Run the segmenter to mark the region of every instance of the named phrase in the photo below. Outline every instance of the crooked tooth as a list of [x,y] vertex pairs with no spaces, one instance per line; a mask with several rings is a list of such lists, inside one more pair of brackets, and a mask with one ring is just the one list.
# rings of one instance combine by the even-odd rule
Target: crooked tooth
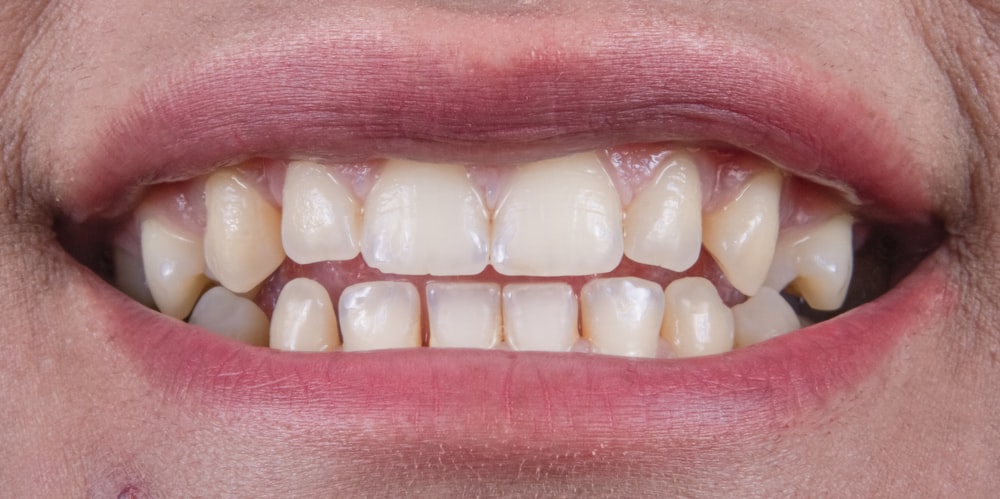
[[306,278],[296,278],[285,284],[280,293],[273,312],[270,327],[270,348],[289,351],[322,352],[331,351],[341,344],[336,314],[328,293],[324,287],[316,281]]
[[503,289],[503,319],[504,335],[507,343],[513,350],[566,352],[570,350],[579,339],[578,326],[579,304],[571,286],[564,283],[546,283],[542,284],[508,284]]
[[640,263],[655,265],[678,272],[686,270],[696,262],[701,252],[702,222],[702,200],[701,183],[698,167],[690,157],[681,155],[672,158],[662,168],[653,181],[645,186],[636,196],[626,212],[624,227],[624,252],[630,259]]
[[257,346],[267,346],[269,326],[267,316],[253,301],[239,296],[220,286],[212,288],[205,292],[195,306],[189,319],[190,324],[196,325],[213,332],[244,343]]
[[325,166],[305,161],[289,163],[284,184],[281,229],[282,240],[285,251],[291,260],[303,264],[325,261],[340,261],[353,259],[360,253],[361,208],[346,186],[339,181]]
[[704,246],[712,255],[734,288],[748,296],[754,295],[765,282],[775,250],[780,220],[780,196],[782,177],[777,171],[765,170],[754,175],[734,200],[716,211],[704,214]]
[[413,275],[473,275],[482,272],[488,263],[489,253],[490,223],[482,198],[471,182],[465,169],[459,165],[438,165],[399,160],[392,160],[387,163],[366,200],[363,226],[362,253],[367,264],[386,273]]
[[792,289],[800,294],[814,310],[836,310],[842,306],[847,294],[853,271],[853,217],[848,214],[841,214],[813,227],[791,229],[782,234],[779,244],[780,252],[790,255],[795,278],[791,281]]
[[205,258],[212,275],[226,288],[238,293],[250,291],[277,269],[285,258],[281,243],[280,213],[234,170],[224,170],[211,175],[207,181],[205,194],[207,213],[205,240]]
[[500,341],[501,334],[500,313],[500,286],[492,283],[459,283],[431,282],[426,285],[427,306],[430,332],[429,346],[434,347],[481,348],[487,349],[494,348]]
[[590,340],[594,352],[613,355],[636,357],[656,357],[661,326],[664,315],[664,291],[658,284],[638,278],[608,278],[593,280],[582,287],[580,299],[583,336]]
[[155,307],[155,303],[145,280],[145,273],[142,258],[123,248],[116,246],[113,251],[114,282],[115,287],[137,302],[149,308]]
[[690,357],[717,354],[732,350],[734,343],[734,326],[732,312],[721,299],[714,285],[706,279],[699,277],[689,277],[676,280],[669,284],[665,291],[665,309],[661,335],[672,347],[675,354],[679,357]]
[[204,275],[205,263],[203,256],[203,244],[201,239],[171,227],[155,218],[148,218],[142,222],[140,227],[143,264],[147,284],[156,306],[161,313],[180,319],[188,316],[208,282],[208,278]]
[[755,295],[749,298],[745,302],[732,307],[735,330],[735,347],[740,348],[752,345],[784,334],[799,329],[800,325],[797,315],[785,299],[774,289],[763,286]]
[[617,191],[596,155],[591,152],[520,166],[513,174],[511,182],[499,203],[495,214],[491,261],[497,272],[506,275],[547,276],[585,275],[611,271],[620,263],[623,254],[622,209]]
[[420,318],[420,304],[417,289],[411,283],[381,281],[356,284],[344,289],[339,304],[339,315],[344,351],[354,351],[417,347],[421,347]]

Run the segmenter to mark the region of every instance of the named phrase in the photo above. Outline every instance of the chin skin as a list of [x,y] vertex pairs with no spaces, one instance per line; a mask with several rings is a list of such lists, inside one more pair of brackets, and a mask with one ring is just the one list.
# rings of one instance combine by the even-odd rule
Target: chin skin
[[[135,2],[108,1],[52,3],[10,2],[0,9],[0,139],[5,182],[0,183],[0,301],[6,310],[0,332],[0,481],[11,496],[178,497],[577,495],[897,497],[913,495],[978,497],[998,488],[994,464],[1000,461],[996,370],[1000,233],[1000,142],[999,11],[984,2],[866,2],[847,9],[830,2],[729,2],[723,7],[689,2],[540,2],[527,6],[500,2],[355,3]],[[918,179],[928,199],[920,203],[945,229],[946,239],[893,293],[922,305],[918,310],[869,308],[854,314],[855,335],[898,330],[861,369],[827,360],[831,374],[789,393],[780,408],[758,403],[774,400],[761,383],[746,382],[757,401],[722,385],[716,398],[667,379],[632,398],[602,390],[627,377],[619,372],[552,365],[537,396],[526,401],[513,391],[490,401],[465,395],[459,376],[431,360],[385,357],[415,370],[412,379],[390,369],[377,386],[357,387],[367,379],[348,369],[325,366],[322,393],[253,385],[310,384],[310,373],[289,369],[269,377],[246,363],[202,352],[192,357],[233,369],[231,387],[215,371],[212,389],[171,360],[151,369],[150,357],[174,358],[179,346],[154,315],[125,301],[67,254],[56,239],[56,223],[94,206],[95,188],[79,180],[98,159],[108,157],[107,127],[151,88],[163,95],[180,79],[233,56],[253,60],[300,47],[350,44],[370,53],[374,39],[404,48],[417,44],[454,57],[453,73],[475,68],[506,76],[532,48],[553,56],[615,50],[662,31],[669,43],[720,39],[736,52],[781,54],[754,64],[801,63],[872,106],[912,160],[898,174]],[[531,363],[490,357],[518,386]],[[757,349],[764,374],[781,371],[783,349]],[[809,351],[824,340],[806,330],[788,342]],[[493,142],[531,136],[524,122],[520,135],[482,129]],[[104,187],[129,174],[110,165],[111,176],[92,180]],[[877,140],[880,129],[863,120],[866,137]],[[205,158],[215,158],[212,145],[193,144]],[[459,146],[475,150],[476,137],[462,137]],[[677,370],[709,364],[678,362]],[[798,142],[821,143],[806,132]]]

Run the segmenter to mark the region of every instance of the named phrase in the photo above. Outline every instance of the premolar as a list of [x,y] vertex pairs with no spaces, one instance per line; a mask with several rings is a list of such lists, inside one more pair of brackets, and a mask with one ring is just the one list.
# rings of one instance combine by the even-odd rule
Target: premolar
[[203,294],[194,308],[189,319],[190,324],[202,327],[217,334],[248,344],[258,346],[268,346],[269,321],[265,313],[255,303],[248,299],[237,295],[222,287],[213,287]]
[[144,268],[147,284],[153,299],[160,312],[179,319],[183,319],[188,316],[209,281],[205,274],[205,265],[203,244],[201,238],[172,227],[155,218],[148,218],[141,223],[141,244]]

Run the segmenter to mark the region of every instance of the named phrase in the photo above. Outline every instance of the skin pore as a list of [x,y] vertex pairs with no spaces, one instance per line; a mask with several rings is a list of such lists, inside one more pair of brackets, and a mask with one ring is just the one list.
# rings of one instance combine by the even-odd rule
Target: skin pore
[[[0,331],[0,481],[11,496],[75,497],[366,496],[776,496],[820,494],[842,497],[981,496],[1000,487],[995,469],[1000,457],[997,383],[1000,215],[1000,8],[990,2],[871,1],[844,6],[829,1],[474,1],[294,2],[68,0],[48,3],[8,0],[0,9],[0,159],[4,174],[0,187],[0,298],[6,311]],[[527,141],[545,125],[498,113],[494,129],[470,117],[475,136],[460,136],[461,127],[448,128],[448,116],[475,108],[474,86],[456,76],[480,71],[509,83],[531,80],[541,96],[559,71],[534,79],[521,62],[534,56],[555,68],[573,69],[574,59],[648,47],[647,63],[674,79],[690,60],[669,61],[672,46],[701,46],[706,59],[744,53],[758,67],[792,63],[808,68],[818,95],[850,94],[876,115],[844,130],[908,152],[899,176],[920,179],[928,211],[944,231],[943,242],[925,258],[937,293],[931,308],[849,384],[812,387],[825,395],[761,423],[724,398],[697,398],[697,418],[673,421],[653,413],[656,386],[649,387],[649,402],[593,415],[575,405],[519,414],[509,392],[464,398],[462,372],[449,370],[446,356],[405,358],[412,370],[433,372],[435,400],[411,396],[423,410],[406,412],[373,389],[365,413],[340,410],[357,402],[331,382],[328,392],[299,400],[243,401],[237,389],[224,396],[195,382],[174,382],[134,354],[109,308],[122,309],[125,301],[67,253],[60,241],[66,225],[87,218],[102,185],[186,179],[197,175],[178,166],[186,152],[158,144],[156,154],[174,154],[174,170],[127,177],[131,162],[108,165],[125,123],[167,128],[180,121],[131,120],[143,96],[169,101],[193,74],[229,75],[229,60],[267,63],[280,70],[285,55],[339,47],[314,61],[344,70],[329,73],[328,84],[360,102],[352,79],[381,64],[407,64],[392,51],[443,54],[441,68],[454,78],[425,81],[415,62],[399,88],[427,84],[440,131],[454,150],[477,151],[515,135]],[[567,384],[546,388],[600,404],[609,396]],[[570,149],[613,141],[614,126],[576,138]],[[143,349],[175,351],[173,335],[151,333]],[[208,158],[214,151],[197,137],[226,138],[198,130],[175,143],[196,146]],[[303,96],[304,86],[276,89],[274,99]],[[266,380],[275,384],[307,383],[308,372],[291,376]],[[297,123],[273,107],[261,106],[268,120]],[[236,94],[213,104],[224,114],[240,100]],[[246,372],[233,375],[244,388],[263,381]],[[872,330],[902,318],[871,316]],[[399,128],[403,137],[420,131],[415,121]],[[489,356],[483,365],[515,366]],[[378,96],[385,82],[365,81]],[[365,373],[342,378],[364,383]]]

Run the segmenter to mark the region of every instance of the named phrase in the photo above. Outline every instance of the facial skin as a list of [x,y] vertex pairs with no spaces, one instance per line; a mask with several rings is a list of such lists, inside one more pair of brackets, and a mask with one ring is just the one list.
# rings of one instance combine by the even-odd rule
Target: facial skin
[[[0,9],[0,141],[5,182],[0,183],[0,298],[6,310],[0,332],[0,481],[11,496],[173,497],[363,495],[648,495],[892,497],[921,494],[976,497],[1000,487],[995,468],[1000,456],[996,378],[1000,283],[1000,140],[1000,11],[993,2],[855,2],[849,7],[827,1],[705,2],[448,2],[357,2],[98,1],[32,2],[8,0]],[[105,154],[107,128],[149,87],[168,88],[177,77],[235,57],[355,42],[362,53],[381,41],[393,46],[418,44],[451,57],[453,70],[487,66],[501,76],[533,48],[546,55],[606,51],[627,43],[671,44],[671,36],[724,41],[743,50],[766,50],[801,62],[874,107],[914,159],[907,174],[924,179],[931,212],[946,230],[943,244],[928,257],[938,271],[943,306],[914,326],[859,380],[765,428],[708,420],[740,413],[709,405],[701,409],[707,438],[699,438],[699,424],[679,421],[691,437],[682,440],[670,421],[658,420],[648,433],[603,440],[581,415],[550,408],[548,421],[431,406],[413,418],[400,416],[389,399],[377,417],[365,421],[303,401],[247,405],[211,399],[200,386],[166,385],[146,377],[146,368],[123,348],[109,317],[96,308],[91,272],[70,258],[57,240],[55,224],[83,210],[85,167]],[[610,426],[656,420],[639,404]],[[430,361],[414,363],[413,369],[443,370]],[[673,69],[650,49],[650,63]],[[485,148],[497,133],[471,145]],[[441,383],[462,383],[442,373]],[[348,68],[357,60],[333,61]]]

